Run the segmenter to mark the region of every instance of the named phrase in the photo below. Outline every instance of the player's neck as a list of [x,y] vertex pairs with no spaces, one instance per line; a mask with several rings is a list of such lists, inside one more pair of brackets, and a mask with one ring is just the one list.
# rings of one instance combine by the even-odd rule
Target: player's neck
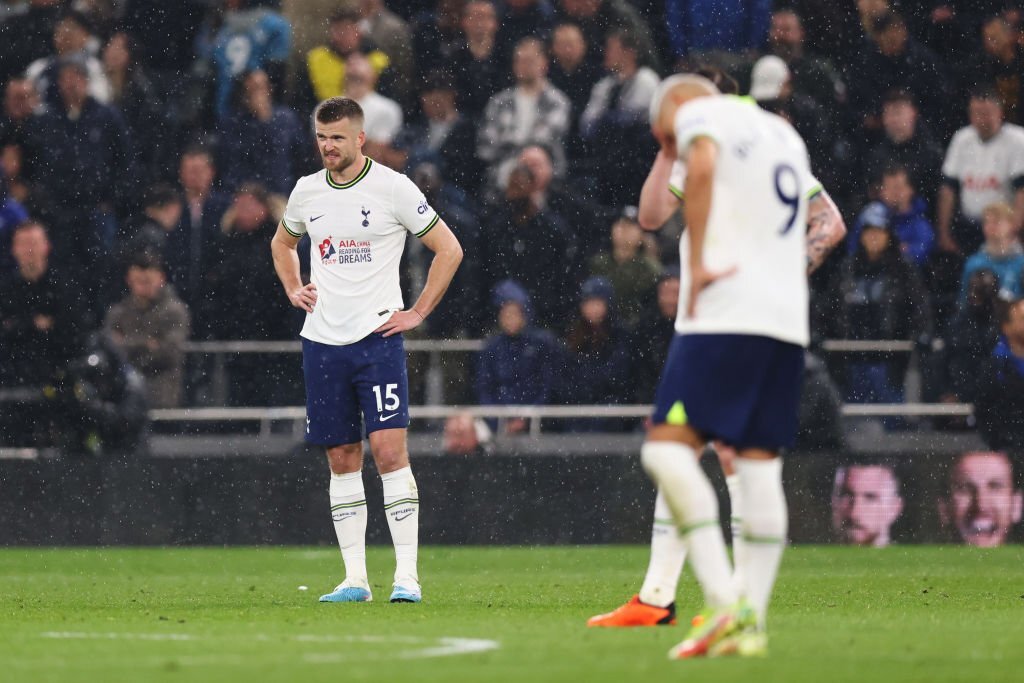
[[339,171],[328,171],[333,182],[340,185],[345,184],[349,182],[359,175],[366,163],[366,157],[360,152],[358,152],[352,164],[345,168]]

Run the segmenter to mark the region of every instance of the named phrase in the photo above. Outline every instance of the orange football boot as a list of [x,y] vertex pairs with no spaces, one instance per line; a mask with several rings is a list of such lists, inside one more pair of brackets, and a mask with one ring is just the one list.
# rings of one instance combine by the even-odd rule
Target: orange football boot
[[673,602],[666,607],[659,607],[641,602],[638,595],[634,595],[628,602],[611,612],[591,617],[587,622],[588,627],[628,627],[666,625],[676,625],[675,606]]

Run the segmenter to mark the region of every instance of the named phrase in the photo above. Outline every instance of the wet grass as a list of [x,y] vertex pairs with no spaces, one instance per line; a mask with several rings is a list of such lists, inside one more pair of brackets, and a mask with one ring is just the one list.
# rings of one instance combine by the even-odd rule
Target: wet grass
[[[767,659],[667,662],[664,653],[683,636],[685,626],[621,631],[585,629],[586,617],[617,605],[636,591],[646,563],[646,547],[424,548],[421,561],[425,603],[389,605],[391,556],[389,548],[371,548],[369,563],[376,602],[358,605],[320,605],[316,598],[341,579],[338,552],[328,548],[0,549],[0,680],[100,682],[137,681],[580,681],[715,681],[1020,681],[1024,670],[1024,548],[989,550],[942,547],[872,549],[799,547],[787,550],[771,616],[771,654]],[[689,616],[698,606],[696,584],[686,577],[681,588],[680,617]]]

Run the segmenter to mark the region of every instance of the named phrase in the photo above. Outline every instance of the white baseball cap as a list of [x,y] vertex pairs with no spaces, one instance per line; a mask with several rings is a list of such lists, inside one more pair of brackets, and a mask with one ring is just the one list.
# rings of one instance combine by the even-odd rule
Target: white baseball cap
[[777,56],[769,55],[761,58],[754,64],[751,75],[751,83],[750,96],[759,101],[773,100],[779,97],[785,84],[789,80],[790,72],[784,60]]

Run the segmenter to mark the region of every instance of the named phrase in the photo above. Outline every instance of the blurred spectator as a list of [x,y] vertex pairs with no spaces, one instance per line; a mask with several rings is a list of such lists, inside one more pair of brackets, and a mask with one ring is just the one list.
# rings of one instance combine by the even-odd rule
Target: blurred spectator
[[917,196],[906,169],[901,167],[892,167],[883,173],[879,191],[879,201],[870,203],[861,213],[847,237],[849,252],[854,253],[860,243],[859,234],[865,223],[890,227],[898,241],[900,252],[907,261],[921,268],[925,266],[935,242],[934,229],[925,216],[926,206],[923,199]]
[[581,142],[579,138],[579,114],[584,111],[590,99],[593,87],[602,76],[601,69],[586,58],[589,47],[585,42],[582,32],[576,24],[565,23],[557,25],[552,33],[550,51],[552,60],[549,70],[549,81],[569,98],[573,114],[567,140],[567,152],[570,159],[574,160],[581,155]]
[[6,179],[3,175],[4,167],[0,162],[0,277],[4,277],[13,271],[15,264],[10,250],[12,236],[16,227],[29,218],[28,214],[24,207],[15,199],[8,195]]
[[357,53],[364,54],[378,76],[390,66],[390,59],[383,51],[376,49],[368,39],[364,37],[361,26],[361,17],[358,10],[343,7],[331,16],[328,27],[328,43],[309,50],[305,59],[305,68],[300,70],[300,82],[297,89],[300,98],[294,103],[297,108],[304,109],[328,98],[344,95],[346,91],[347,59]]
[[673,267],[664,271],[657,282],[655,305],[651,305],[650,299],[646,300],[647,307],[633,331],[630,347],[631,351],[633,384],[636,388],[635,403],[646,404],[653,401],[675,327],[678,305],[680,281],[678,267]]
[[45,226],[35,221],[30,220],[17,225],[11,239],[11,252],[18,268],[0,281],[0,349],[0,384],[11,386],[37,386],[49,381],[56,369],[63,367],[71,357],[77,353],[90,320],[77,295],[75,283],[64,274],[53,269],[50,262],[51,246]]
[[104,334],[94,333],[87,336],[83,350],[59,365],[56,382],[45,389],[45,394],[53,403],[43,415],[48,418],[57,443],[65,454],[77,456],[100,456],[125,460],[138,455],[145,442],[147,415],[144,382],[111,339]]
[[103,69],[111,87],[111,104],[120,110],[132,139],[146,142],[135,146],[137,168],[142,172],[147,181],[154,182],[167,174],[169,170],[174,139],[173,132],[169,130],[171,123],[164,111],[156,90],[142,66],[137,60],[139,48],[133,37],[124,32],[118,32],[109,37],[102,54]]
[[772,3],[768,0],[665,0],[665,14],[673,55],[678,60],[695,54],[699,56],[722,52],[737,53],[748,52],[759,48],[764,44],[768,31]]
[[[613,405],[627,403],[633,399],[632,390],[627,381],[630,374],[630,356],[626,334],[617,323],[613,311],[614,290],[607,278],[591,276],[582,284],[577,312],[566,331],[567,370],[562,395],[566,403],[584,405]],[[570,429],[574,431],[622,431],[624,424],[620,418],[577,418],[570,421]]]
[[168,184],[160,183],[147,188],[142,201],[143,215],[131,218],[125,222],[124,229],[118,238],[119,250],[119,269],[125,269],[138,254],[145,253],[153,258],[162,259],[173,255],[168,247],[168,235],[177,229],[182,215],[182,205],[175,189]]
[[7,145],[11,144],[24,145],[26,141],[26,129],[30,120],[40,107],[39,97],[31,81],[27,79],[13,78],[4,87],[3,109],[0,113],[0,145]]
[[1008,456],[1001,452],[968,452],[960,456],[949,470],[946,489],[937,501],[940,520],[956,541],[979,547],[1000,546],[1006,541],[1014,525],[1020,522],[1024,497],[1014,478],[1013,466]]
[[235,104],[220,126],[220,168],[224,169],[223,182],[226,189],[230,191],[249,181],[260,183],[274,193],[285,194],[291,191],[297,178],[307,172],[312,148],[305,127],[291,109],[275,103],[270,80],[265,72],[257,70],[241,74],[234,92]]
[[[638,65],[638,41],[625,30],[616,30],[609,33],[605,41],[604,66],[609,74],[597,82],[592,91],[588,103],[580,118],[580,131],[597,183],[597,189],[604,202],[615,205],[633,201],[638,195],[649,166],[648,157],[657,150],[649,129],[649,106],[660,81],[659,76],[651,68]],[[623,149],[631,149],[631,154],[622,154]]]
[[[915,268],[902,257],[898,243],[887,224],[879,220],[870,220],[863,225],[859,234],[859,245],[853,256],[844,263],[834,279],[830,297],[840,308],[840,312],[827,333],[830,338],[858,340],[922,340],[932,333],[931,314],[926,291]],[[846,399],[851,402],[898,403],[903,401],[903,384],[908,361],[908,354],[890,353],[869,356],[864,360],[849,360],[847,367]]]
[[209,330],[206,321],[197,315],[200,294],[204,289],[203,281],[210,277],[216,267],[216,245],[220,236],[220,222],[231,203],[231,196],[214,187],[216,172],[212,155],[202,147],[190,147],[182,155],[179,165],[178,176],[181,190],[179,194],[182,208],[179,226],[168,235],[167,248],[164,253],[164,264],[177,292],[193,312],[193,329],[204,334]]
[[821,107],[833,115],[837,114],[839,105],[846,102],[846,87],[830,61],[824,57],[808,55],[805,50],[805,32],[801,16],[791,7],[782,7],[777,9],[771,14],[768,41],[770,53],[784,60],[791,75],[791,86],[794,92],[810,97]]
[[833,453],[843,451],[845,444],[845,439],[842,421],[842,395],[829,373],[826,364],[816,355],[807,350],[804,359],[804,368],[799,407],[799,425],[794,450],[803,452],[812,451]]
[[1004,306],[1000,320],[1001,335],[995,348],[981,369],[975,401],[975,413],[980,431],[986,442],[991,448],[1010,449],[1016,452],[1024,451],[1024,299],[1018,298]]
[[292,31],[289,22],[278,13],[252,0],[223,0],[222,6],[212,10],[197,39],[196,47],[201,65],[208,69],[213,81],[213,108],[218,119],[228,116],[234,88],[240,84],[239,75],[257,70],[266,73],[270,81],[279,92],[284,89],[284,77],[292,43]]
[[190,321],[188,309],[167,282],[164,270],[158,259],[143,252],[134,258],[128,267],[125,279],[129,293],[123,300],[110,308],[105,317],[104,330],[123,351],[128,361],[141,373],[145,380],[147,401],[149,408],[171,408],[181,406],[185,357],[183,347],[190,334]]
[[346,66],[345,96],[356,101],[362,107],[365,117],[363,128],[365,139],[363,151],[366,155],[379,160],[390,167],[401,168],[401,163],[396,163],[395,152],[391,144],[403,125],[402,107],[396,102],[376,92],[377,74],[369,60],[360,53],[354,53],[347,59]]
[[45,103],[50,107],[59,108],[61,104],[58,82],[58,75],[62,64],[72,60],[81,64],[86,71],[88,94],[98,102],[108,104],[111,99],[110,84],[96,53],[97,40],[93,34],[90,22],[84,14],[74,11],[65,12],[56,24],[52,33],[54,54],[36,60],[27,67],[25,75],[32,82]]
[[444,425],[443,440],[443,449],[445,454],[452,455],[486,455],[492,445],[492,433],[484,420],[475,417],[470,413],[465,411],[454,414],[447,418]]
[[534,178],[526,165],[517,165],[511,173],[503,201],[499,201],[486,210],[481,222],[484,227],[481,235],[483,264],[483,285],[488,289],[504,279],[512,279],[526,286],[536,310],[538,323],[549,328],[560,324],[572,306],[571,291],[575,289],[575,243],[560,216],[538,206],[533,194]]
[[[6,197],[19,202],[28,210],[35,211],[31,173],[30,130],[34,114],[39,105],[39,98],[31,82],[26,79],[14,78],[8,81],[4,90],[3,106],[0,112],[0,175],[5,186]],[[0,263],[8,260],[8,242],[0,242]]]
[[[480,353],[476,384],[479,405],[546,405],[551,403],[564,372],[561,357],[562,353],[554,336],[547,330],[532,326],[532,311],[529,294],[513,280],[503,280],[493,288],[493,303],[497,310],[498,332],[487,338]],[[514,418],[504,421],[506,433],[522,433],[529,427],[527,419]]]
[[[210,321],[212,337],[222,340],[269,340],[294,339],[298,323],[286,298],[282,297],[270,254],[270,243],[283,213],[285,198],[269,194],[257,183],[245,183],[235,192],[233,204],[223,219],[219,264],[208,280],[208,289],[198,305],[208,308],[204,318]],[[294,366],[294,359],[278,354],[267,356],[242,354],[229,360],[229,404],[234,405],[287,405],[291,385],[282,380],[298,370]]]
[[950,141],[942,168],[943,182],[940,192],[937,215],[938,245],[942,250],[959,253],[972,253],[982,242],[980,224],[984,207],[1001,200],[1014,206],[1015,224],[1019,228],[1024,218],[1024,128],[1003,122],[1003,110],[998,94],[989,88],[980,88],[972,92],[969,105],[970,125],[959,130]]
[[659,65],[649,28],[635,7],[623,0],[557,0],[554,23],[572,23],[578,25],[583,33],[586,45],[591,47],[587,54],[587,60],[598,67],[602,64],[603,58],[602,50],[608,33],[616,29],[626,29],[635,35],[640,45],[639,52],[639,60],[641,64],[657,69]]
[[864,164],[864,175],[869,186],[879,181],[884,170],[892,166],[904,166],[909,172],[911,181],[930,209],[934,209],[941,178],[940,170],[943,159],[943,152],[941,147],[921,120],[913,98],[904,91],[890,91],[884,98],[882,104],[882,140],[867,153]]
[[[138,41],[139,49],[137,59],[151,71],[153,84],[159,91],[161,100],[173,109],[184,88],[195,61],[195,42],[208,2],[204,0],[177,0],[170,2],[163,0],[126,0],[121,23],[123,29]],[[164,37],[174,37],[165,41]]]
[[[41,196],[39,201],[46,204],[52,216],[55,248],[62,263],[85,265],[96,263],[110,250],[117,228],[115,210],[125,211],[135,197],[137,181],[132,162],[133,143],[121,116],[111,107],[101,104],[87,94],[88,72],[78,61],[61,64],[57,77],[60,93],[60,106],[33,119],[28,125],[34,177]],[[47,156],[55,149],[60,149],[60,163],[55,163]]]
[[546,78],[548,63],[543,43],[533,38],[526,38],[515,47],[512,70],[517,84],[494,95],[488,102],[478,136],[477,155],[488,165],[491,181],[495,187],[504,187],[521,149],[536,144],[544,145],[552,154],[556,175],[562,175],[565,170],[564,138],[568,130],[571,111],[571,104],[565,95],[551,85]]
[[387,8],[384,0],[360,0],[361,21],[360,26],[362,33],[388,57],[393,89],[392,96],[406,106],[415,94],[413,79],[415,69],[412,36],[410,29],[407,23]]
[[25,12],[8,17],[0,23],[0,36],[3,40],[4,47],[0,52],[0,84],[5,83],[17,74],[23,73],[30,63],[51,53],[54,28],[63,11],[64,0],[30,0],[29,6]]
[[489,0],[469,0],[463,9],[460,24],[464,38],[458,43],[451,60],[451,68],[456,80],[456,88],[460,108],[470,117],[475,119],[482,114],[490,98],[497,92],[506,88],[511,82],[509,70],[509,53],[500,50],[497,37],[499,26],[496,6]]
[[1007,121],[1017,124],[1024,123],[1024,100],[1024,57],[1020,44],[1020,31],[1016,29],[1003,16],[993,16],[986,20],[982,28],[982,51],[969,71],[976,83],[991,86],[1000,95]]
[[511,53],[513,46],[525,37],[535,37],[547,42],[550,37],[554,19],[554,10],[549,0],[502,0],[500,21],[501,30],[498,36],[499,46],[499,52],[507,55]]
[[[974,270],[966,280],[966,289],[963,304],[958,309],[945,334],[945,351],[939,358],[941,365],[939,374],[940,400],[947,403],[974,403],[977,393],[980,369],[996,344],[1000,335],[998,315],[998,281],[995,273],[989,270]],[[972,416],[963,426],[976,424],[976,419]]]
[[637,221],[637,207],[629,206],[624,208],[620,216],[611,227],[611,250],[595,255],[590,262],[590,275],[606,278],[610,283],[615,293],[614,311],[617,319],[625,328],[630,329],[636,325],[653,298],[659,277],[660,265],[645,255],[644,233]]
[[979,251],[968,259],[963,272],[960,301],[961,306],[966,302],[968,281],[974,273],[980,270],[989,270],[996,275],[1000,298],[1010,300],[1024,295],[1024,253],[1018,233],[1014,225],[1014,210],[1007,204],[999,202],[984,208],[982,227],[985,240]]
[[395,146],[403,156],[396,168],[410,170],[425,162],[433,164],[439,169],[445,180],[468,192],[475,192],[481,181],[481,169],[475,156],[476,130],[472,120],[462,114],[457,107],[457,93],[450,75],[445,72],[435,71],[427,74],[420,95],[420,100],[423,116],[406,126],[395,139]]
[[879,115],[884,94],[892,90],[904,90],[912,95],[928,121],[944,132],[950,94],[950,80],[933,53],[910,36],[902,15],[889,11],[874,19],[869,31],[870,45],[851,68],[849,76],[849,102],[855,108],[859,123],[871,132],[880,128]]
[[837,468],[831,496],[832,528],[837,540],[842,543],[876,547],[887,547],[891,541],[891,528],[902,514],[904,501],[900,493],[900,480],[891,466],[879,464],[853,464]]
[[421,72],[450,63],[458,46],[462,39],[461,21],[466,0],[436,0],[433,10],[419,13],[416,17],[412,28],[414,53]]

